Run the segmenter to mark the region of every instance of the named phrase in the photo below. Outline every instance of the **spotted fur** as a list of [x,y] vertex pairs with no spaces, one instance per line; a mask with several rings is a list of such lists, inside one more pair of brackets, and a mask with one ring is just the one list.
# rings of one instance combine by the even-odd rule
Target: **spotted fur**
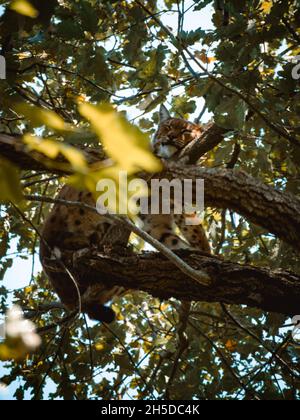
[[[67,273],[61,270],[57,273],[48,267],[47,260],[59,257],[68,266],[70,256],[75,252],[86,248],[91,249],[103,250],[117,246],[126,247],[130,233],[123,226],[116,224],[110,224],[95,212],[79,208],[56,204],[53,208],[45,221],[42,232],[42,239],[40,249],[40,256],[43,267],[55,290],[66,307],[72,310],[79,307],[79,300],[77,288],[74,284],[74,280],[77,281],[81,296],[82,310],[88,314],[92,319],[107,322],[114,321],[114,312],[106,304],[115,296],[123,293],[124,289],[117,287],[108,288],[103,285],[90,282],[88,278],[79,281],[76,277],[76,273],[72,273],[74,278],[73,281]],[[64,186],[58,195],[58,199],[69,201],[78,201],[95,207],[95,202],[91,193],[84,191],[79,191],[70,186]]]

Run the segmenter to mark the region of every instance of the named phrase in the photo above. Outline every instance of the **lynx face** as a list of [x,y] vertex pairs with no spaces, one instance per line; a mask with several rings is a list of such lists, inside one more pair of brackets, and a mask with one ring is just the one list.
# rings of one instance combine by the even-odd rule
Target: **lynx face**
[[153,152],[159,157],[166,159],[170,158],[194,140],[200,137],[202,130],[201,126],[178,118],[172,118],[166,108],[162,105],[160,112],[160,124],[152,142]]

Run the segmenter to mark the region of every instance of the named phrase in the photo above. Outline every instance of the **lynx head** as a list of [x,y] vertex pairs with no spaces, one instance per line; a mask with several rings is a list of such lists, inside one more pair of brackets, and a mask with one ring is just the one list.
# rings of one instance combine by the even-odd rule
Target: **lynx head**
[[165,106],[161,104],[160,113],[160,120],[158,129],[152,141],[152,146],[155,154],[159,157],[166,159],[170,158],[192,141],[200,137],[202,130],[201,126],[197,124],[189,122],[185,120],[171,117],[169,112]]

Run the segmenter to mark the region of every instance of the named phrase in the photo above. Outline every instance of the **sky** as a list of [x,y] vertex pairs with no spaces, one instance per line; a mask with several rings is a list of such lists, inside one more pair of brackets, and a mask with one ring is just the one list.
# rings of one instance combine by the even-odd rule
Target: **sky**
[[[16,251],[16,243],[13,243],[12,248],[10,252],[14,255],[14,260],[13,265],[7,272],[3,284],[10,290],[27,287],[31,280],[32,264],[32,259],[25,260],[14,254]],[[194,30],[200,28],[206,30],[213,29],[213,25],[211,20],[213,11],[211,5],[202,10],[194,12],[191,10],[186,16],[184,27],[184,30]],[[163,23],[174,29],[175,32],[177,29],[177,13],[169,13],[162,18]],[[0,388],[0,399],[13,399],[13,394],[17,386],[13,385],[4,390]],[[38,259],[38,255],[35,258],[35,274],[41,271],[41,266]],[[128,114],[131,119],[142,113],[140,110],[131,110]],[[204,104],[201,98],[197,104],[197,111],[193,117],[196,117]],[[0,363],[0,379],[5,373],[5,369],[3,369],[3,364]],[[194,3],[194,0],[185,1],[186,5],[186,9]],[[181,94],[181,89],[174,90],[171,93],[176,96]],[[5,315],[0,313],[0,324],[3,320]],[[3,7],[0,5],[0,16],[3,12]],[[209,119],[208,113],[203,119]],[[51,386],[48,386],[48,391],[50,390]]]

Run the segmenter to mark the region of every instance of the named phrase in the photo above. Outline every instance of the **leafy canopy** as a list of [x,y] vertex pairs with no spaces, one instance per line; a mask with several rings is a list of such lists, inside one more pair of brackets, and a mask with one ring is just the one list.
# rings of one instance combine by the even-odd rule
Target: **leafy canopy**
[[[239,151],[234,166],[275,187],[299,196],[300,184],[299,80],[292,78],[293,63],[291,58],[300,54],[299,24],[300,20],[300,3],[295,0],[276,1],[240,0],[216,2],[212,0],[182,1],[69,0],[40,2],[36,1],[1,1],[4,11],[1,17],[0,37],[7,63],[7,80],[0,80],[0,132],[22,134],[29,150],[41,152],[55,166],[55,158],[65,156],[67,167],[74,172],[73,183],[93,190],[103,168],[88,166],[82,148],[102,146],[113,160],[115,175],[123,167],[133,174],[138,170],[159,171],[160,165],[150,152],[149,137],[157,129],[159,103],[167,103],[174,115],[184,118],[200,115],[204,122],[210,117],[230,131],[221,144],[206,155],[201,164],[211,167],[225,167]],[[58,187],[66,180],[48,173],[20,171],[8,161],[0,158],[0,311],[4,313],[13,300],[23,306],[44,334],[42,348],[21,362],[9,360],[2,366],[1,382],[16,385],[15,398],[52,398],[77,399],[120,398],[233,399],[258,397],[264,399],[299,399],[299,382],[271,354],[271,350],[279,355],[290,368],[299,367],[299,349],[289,338],[284,317],[244,307],[230,307],[231,319],[219,304],[196,303],[185,333],[189,348],[180,356],[177,370],[173,370],[180,343],[178,331],[178,301],[161,302],[143,293],[129,294],[113,303],[118,319],[110,329],[94,324],[88,326],[81,317],[67,329],[55,324],[67,314],[62,310],[39,311],[43,304],[57,299],[44,276],[35,264],[30,278],[9,269],[17,263],[16,254],[26,264],[37,260],[38,235],[21,213],[35,226],[42,225],[49,206],[21,200],[23,193],[54,196]],[[299,271],[299,257],[277,239],[232,212],[207,208],[205,223],[215,252],[235,262]],[[134,246],[140,250],[144,245],[135,238]],[[49,390],[49,379],[54,386]]]

